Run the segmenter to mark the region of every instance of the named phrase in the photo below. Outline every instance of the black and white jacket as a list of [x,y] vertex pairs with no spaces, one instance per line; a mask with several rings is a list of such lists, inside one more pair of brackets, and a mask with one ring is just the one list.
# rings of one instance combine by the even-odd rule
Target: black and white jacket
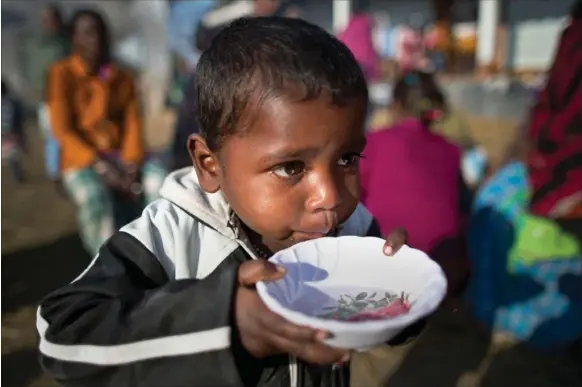
[[[105,244],[86,270],[71,283],[47,296],[42,302],[37,314],[37,327],[40,337],[41,364],[47,373],[65,386],[102,387],[138,386],[143,387],[236,386],[317,386],[348,385],[345,371],[340,384],[338,373],[328,367],[319,367],[298,363],[286,356],[256,359],[246,352],[239,342],[232,314],[233,295],[237,282],[237,269],[242,262],[257,258],[245,238],[231,224],[229,218],[231,211],[221,193],[207,194],[199,187],[194,168],[186,168],[169,175],[161,190],[162,198],[150,204],[139,218],[121,229]],[[367,210],[361,204],[341,229],[343,235],[367,235],[373,222]]]

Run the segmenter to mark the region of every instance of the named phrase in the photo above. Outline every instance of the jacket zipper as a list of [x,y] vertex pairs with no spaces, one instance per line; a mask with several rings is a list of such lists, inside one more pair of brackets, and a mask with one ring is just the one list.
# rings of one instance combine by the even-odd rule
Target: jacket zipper
[[292,355],[289,355],[289,365],[290,383],[290,387],[299,387],[298,384],[298,366],[296,357]]
[[348,363],[337,363],[332,366],[331,385],[331,387],[347,387],[346,382],[344,376],[345,376],[344,369]]

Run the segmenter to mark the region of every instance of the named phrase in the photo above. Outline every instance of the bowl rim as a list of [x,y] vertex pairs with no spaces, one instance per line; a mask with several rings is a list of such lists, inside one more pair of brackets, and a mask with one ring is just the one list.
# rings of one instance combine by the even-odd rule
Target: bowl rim
[[[436,268],[440,275],[436,276],[434,280],[424,286],[434,286],[435,283],[441,294],[434,298],[435,301],[427,306],[422,312],[404,314],[390,319],[359,321],[340,321],[321,318],[309,315],[290,309],[283,305],[268,293],[266,282],[262,281],[257,282],[256,287],[258,293],[261,299],[270,310],[293,323],[327,331],[346,332],[360,332],[364,330],[374,331],[390,329],[402,329],[423,318],[435,311],[442,302],[446,294],[447,284],[446,278],[440,266],[425,253],[420,250],[412,248],[407,245],[403,245],[395,255],[410,253],[420,253],[421,258],[426,260],[427,264]],[[295,249],[298,245],[317,243],[322,240],[328,238],[339,239],[358,239],[360,243],[377,242],[378,240],[384,243],[384,239],[373,237],[339,236],[337,237],[329,237],[301,242],[286,249],[279,251],[270,258],[269,261],[276,259],[279,255],[286,251]]]

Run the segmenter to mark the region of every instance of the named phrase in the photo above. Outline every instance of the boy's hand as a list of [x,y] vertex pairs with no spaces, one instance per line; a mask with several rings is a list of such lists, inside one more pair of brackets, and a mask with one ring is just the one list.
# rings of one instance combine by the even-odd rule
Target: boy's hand
[[254,260],[243,263],[239,269],[239,287],[235,296],[235,310],[236,322],[242,344],[247,351],[255,357],[260,358],[272,355],[286,353],[292,354],[305,361],[315,364],[331,364],[348,359],[348,352],[330,347],[324,344],[323,340],[329,335],[325,332],[294,324],[269,310],[261,300],[253,286],[257,282],[263,280],[271,281],[279,279],[285,274],[284,269],[276,266],[266,260]]
[[387,236],[385,244],[383,250],[384,254],[391,256],[395,254],[401,247],[407,243],[407,238],[408,236],[406,230],[402,228],[396,228]]

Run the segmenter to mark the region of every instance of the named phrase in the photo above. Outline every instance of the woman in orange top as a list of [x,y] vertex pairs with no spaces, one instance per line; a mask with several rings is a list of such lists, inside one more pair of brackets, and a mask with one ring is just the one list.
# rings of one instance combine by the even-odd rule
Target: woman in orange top
[[125,193],[125,198],[150,200],[154,198],[164,177],[164,170],[158,164],[144,163],[144,149],[138,97],[132,75],[114,64],[110,59],[108,29],[101,15],[94,11],[81,10],[74,15],[71,23],[72,31],[72,54],[51,66],[48,77],[47,98],[53,134],[61,146],[61,170],[65,187],[79,208],[79,224],[83,241],[89,251],[96,253],[99,246],[115,232],[114,203],[112,194]]

